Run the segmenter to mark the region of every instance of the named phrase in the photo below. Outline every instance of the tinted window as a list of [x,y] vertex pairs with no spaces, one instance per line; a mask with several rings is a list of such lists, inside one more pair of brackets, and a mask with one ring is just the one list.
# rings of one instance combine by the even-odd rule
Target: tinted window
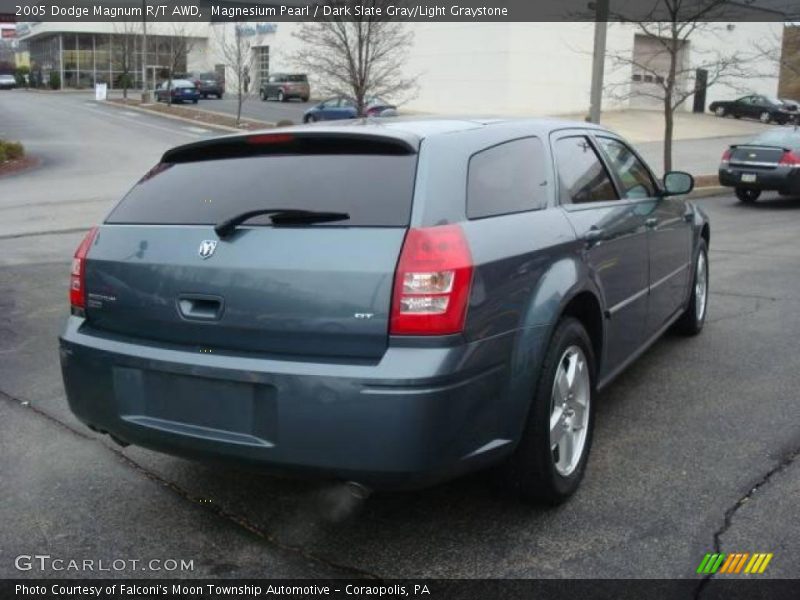
[[646,198],[655,196],[656,187],[647,169],[643,164],[625,144],[611,138],[599,137],[599,141],[607,155],[612,168],[616,173],[622,185],[622,195],[626,198]]
[[617,200],[617,195],[609,176],[593,148],[586,137],[579,136],[560,139],[556,141],[554,148],[559,180],[559,199],[562,204],[595,202],[613,200]]
[[[409,224],[417,155],[351,155],[343,154],[321,155],[279,155],[180,163],[157,166],[128,193],[108,217],[107,223],[178,224],[215,224],[242,212],[262,208],[279,208],[347,212],[351,220],[312,226],[405,226]],[[253,218],[247,224],[269,224],[269,218]]]
[[488,149],[474,155],[469,162],[467,197],[467,215],[471,219],[539,209],[546,206],[548,189],[546,159],[542,143],[538,138],[527,138],[501,144]]
[[308,78],[304,75],[300,74],[300,75],[286,75],[284,81],[293,82],[306,82]]

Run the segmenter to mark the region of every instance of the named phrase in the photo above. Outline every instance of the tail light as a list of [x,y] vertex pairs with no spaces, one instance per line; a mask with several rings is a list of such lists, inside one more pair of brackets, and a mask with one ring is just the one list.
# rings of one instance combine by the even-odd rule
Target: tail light
[[70,304],[72,309],[80,311],[84,310],[86,306],[85,295],[85,269],[86,257],[90,247],[95,238],[98,231],[98,227],[93,227],[86,235],[83,239],[75,252],[72,263],[70,281]]
[[395,277],[390,327],[390,333],[397,335],[444,335],[462,332],[464,326],[473,273],[472,259],[466,238],[458,224],[409,230],[403,245]]
[[729,163],[732,153],[731,148],[724,150],[721,160],[722,163],[725,164]]
[[790,150],[786,150],[783,155],[780,161],[779,160],[779,165],[784,166],[800,166],[800,156],[794,152]]

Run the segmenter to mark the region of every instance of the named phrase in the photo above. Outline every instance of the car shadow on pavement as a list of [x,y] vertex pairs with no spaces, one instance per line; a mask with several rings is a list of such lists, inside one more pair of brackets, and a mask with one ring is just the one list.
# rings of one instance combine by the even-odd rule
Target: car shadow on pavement
[[760,197],[756,202],[746,203],[736,201],[735,205],[737,209],[758,210],[787,210],[800,209],[800,195],[792,196],[771,195]]

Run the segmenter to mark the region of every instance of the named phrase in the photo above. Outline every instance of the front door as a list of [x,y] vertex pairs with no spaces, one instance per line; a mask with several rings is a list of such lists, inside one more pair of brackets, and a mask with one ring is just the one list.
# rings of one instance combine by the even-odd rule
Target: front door
[[646,217],[642,211],[641,202],[621,197],[616,185],[590,134],[563,133],[552,142],[559,181],[559,199],[579,238],[583,240],[585,256],[592,276],[604,299],[606,320],[606,331],[603,357],[599,374],[601,380],[623,363],[643,344],[647,316],[648,260]]
[[637,201],[647,230],[649,265],[649,296],[645,331],[648,338],[660,331],[667,322],[680,310],[685,299],[691,270],[691,225],[687,220],[688,210],[684,200],[674,197],[662,197],[651,171],[636,153],[623,140],[601,134],[597,139],[609,163],[623,197]]

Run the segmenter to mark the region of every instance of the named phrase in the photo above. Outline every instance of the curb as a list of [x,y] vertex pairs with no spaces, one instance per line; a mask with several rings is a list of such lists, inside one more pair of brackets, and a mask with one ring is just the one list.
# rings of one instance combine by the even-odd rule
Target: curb
[[699,199],[724,195],[731,193],[731,189],[723,186],[709,186],[705,187],[701,187],[694,190],[687,196],[690,199]]
[[[164,113],[157,111],[152,111],[142,107],[123,104],[108,101],[104,102],[99,101],[95,101],[96,103],[123,109],[139,111],[143,113],[162,117],[212,129],[218,129],[223,131],[240,133],[254,130],[241,129],[229,126],[217,124],[212,124],[186,117]],[[204,111],[210,114],[214,114],[226,116],[231,116],[224,113],[214,113],[210,111]],[[265,128],[274,127],[274,124],[265,123]]]

